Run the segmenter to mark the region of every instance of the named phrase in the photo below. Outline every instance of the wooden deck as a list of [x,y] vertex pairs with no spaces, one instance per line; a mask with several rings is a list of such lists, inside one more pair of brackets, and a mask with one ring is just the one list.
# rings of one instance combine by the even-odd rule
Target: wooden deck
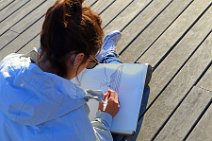
[[[147,109],[144,115],[142,126],[138,128],[139,134],[123,139],[128,140],[147,141],[151,140],[162,141],[177,141],[181,140],[196,141],[212,141],[212,73],[212,37],[211,33],[212,29],[212,13],[211,0],[86,0],[88,4],[102,16],[105,33],[115,30],[120,30],[123,35],[121,40],[118,45],[118,52],[122,61],[130,63],[150,63],[154,68],[152,80],[150,84],[151,92],[148,100]],[[54,0],[0,0],[0,60],[8,54],[13,52],[26,53],[34,47],[39,47],[39,35],[44,18],[44,14],[48,7],[53,4]]]

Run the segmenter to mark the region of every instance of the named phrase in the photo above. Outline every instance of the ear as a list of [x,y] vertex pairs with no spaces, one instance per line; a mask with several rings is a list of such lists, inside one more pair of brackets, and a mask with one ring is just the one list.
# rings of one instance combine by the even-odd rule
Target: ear
[[82,62],[84,59],[84,55],[85,57],[84,53],[80,53],[76,55],[74,59],[73,64],[74,67],[78,67]]

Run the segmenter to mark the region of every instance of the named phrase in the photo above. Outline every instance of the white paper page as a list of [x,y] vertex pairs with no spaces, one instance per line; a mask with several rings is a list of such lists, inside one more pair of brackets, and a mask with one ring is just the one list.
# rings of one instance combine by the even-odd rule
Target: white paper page
[[[120,106],[121,104],[120,110],[116,116],[114,117],[111,129],[111,133],[112,132],[127,134],[132,134],[136,129],[138,117],[139,112],[142,99],[143,92],[146,75],[147,69],[147,65],[135,64],[102,64],[91,70],[87,70],[80,74],[78,78],[81,83],[80,86],[85,89],[89,89],[106,91],[108,89],[114,89],[119,95]],[[91,113],[90,111],[89,117],[91,120],[95,119],[95,115],[98,107],[98,102],[94,100],[90,100],[88,103]]]

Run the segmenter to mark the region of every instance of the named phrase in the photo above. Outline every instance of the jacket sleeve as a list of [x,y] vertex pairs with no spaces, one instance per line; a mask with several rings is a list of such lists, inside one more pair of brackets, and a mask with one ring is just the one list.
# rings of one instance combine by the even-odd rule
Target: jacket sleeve
[[112,122],[112,116],[109,114],[105,112],[98,111],[96,115],[96,119],[95,120],[91,122],[96,136],[96,140],[99,141],[113,141],[112,135],[111,134],[110,129]]

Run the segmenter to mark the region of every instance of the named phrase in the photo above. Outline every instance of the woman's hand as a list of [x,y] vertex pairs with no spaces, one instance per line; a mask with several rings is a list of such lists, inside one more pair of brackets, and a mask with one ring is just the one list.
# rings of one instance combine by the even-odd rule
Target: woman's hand
[[106,91],[106,92],[103,99],[104,101],[105,102],[100,102],[99,104],[99,108],[98,108],[100,111],[109,113],[113,118],[118,112],[120,107],[118,98],[118,94],[114,91],[113,90],[110,90]]

